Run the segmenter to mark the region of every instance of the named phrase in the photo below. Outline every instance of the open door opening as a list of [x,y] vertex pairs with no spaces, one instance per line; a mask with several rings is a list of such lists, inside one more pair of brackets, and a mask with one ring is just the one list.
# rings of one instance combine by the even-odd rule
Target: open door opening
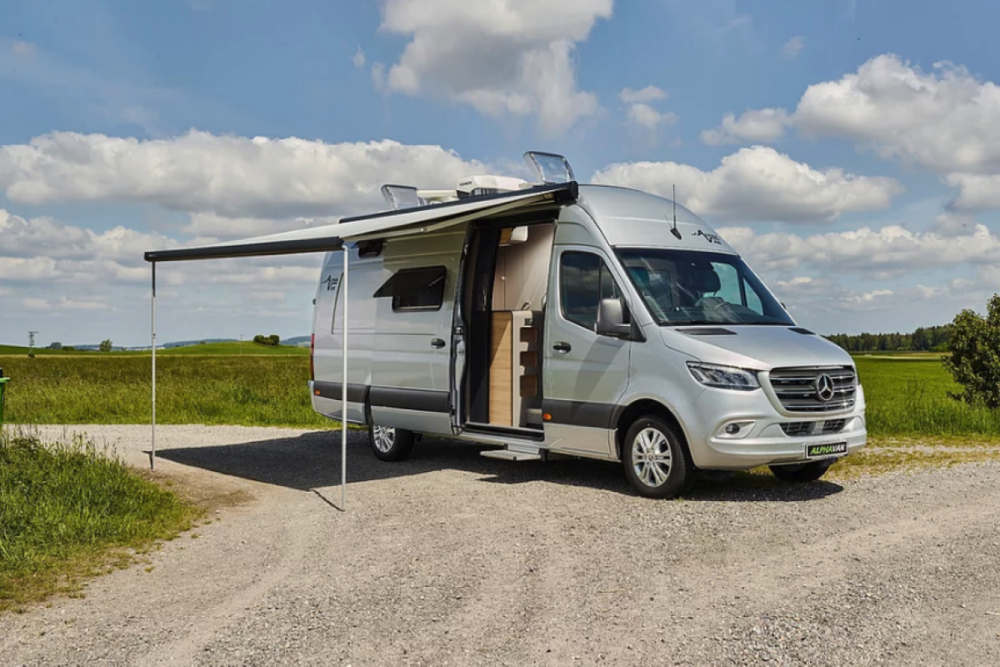
[[466,374],[463,395],[467,427],[488,427],[494,430],[542,431],[542,350],[545,302],[555,223],[550,218],[542,221],[536,219],[486,223],[473,230],[467,260],[463,310],[467,315]]

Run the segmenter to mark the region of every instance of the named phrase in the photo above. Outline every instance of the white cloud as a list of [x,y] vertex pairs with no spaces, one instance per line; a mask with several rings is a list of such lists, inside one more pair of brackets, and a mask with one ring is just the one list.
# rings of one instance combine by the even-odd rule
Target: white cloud
[[958,189],[958,193],[949,204],[949,208],[959,211],[974,211],[1000,208],[1000,174],[992,175],[953,173],[945,177],[945,181],[950,185]]
[[828,277],[797,276],[787,280],[777,280],[773,282],[773,292],[794,312],[822,312],[840,314],[879,311],[892,304],[900,296],[888,289],[878,289],[870,291],[860,291],[847,287]]
[[745,112],[737,119],[733,113],[727,114],[717,128],[703,131],[700,135],[701,142],[710,145],[718,145],[734,143],[748,142],[769,143],[775,141],[783,135],[785,127],[789,121],[787,112],[783,109],[777,108],[769,108],[758,110],[749,110]]
[[336,215],[367,210],[381,205],[380,185],[389,181],[426,187],[452,187],[460,177],[483,170],[482,164],[462,160],[457,154],[434,145],[405,145],[392,141],[333,144],[294,138],[278,139],[219,136],[193,130],[184,135],[166,140],[143,140],[62,132],[39,136],[27,144],[0,146],[0,185],[10,202],[35,205],[56,202],[137,202],[157,204],[173,210],[214,213],[229,217],[276,218],[309,215]]
[[797,58],[805,46],[805,37],[798,35],[789,39],[782,47],[782,53],[786,58],[793,59]]
[[64,309],[67,310],[103,310],[109,307],[106,302],[98,300],[75,300],[62,296],[56,301],[51,301],[39,298],[26,298],[22,300],[23,307],[27,310],[43,311]]
[[960,236],[944,236],[935,232],[914,232],[897,225],[887,226],[876,231],[869,228],[804,236],[786,233],[771,233],[759,234],[746,227],[719,228],[719,233],[752,264],[776,271],[793,270],[803,267],[833,269],[840,273],[861,273],[883,278],[907,271],[923,271],[934,268],[974,265],[991,265],[1000,262],[1000,240],[983,225],[977,223],[970,233]]
[[811,137],[829,136],[847,138],[885,158],[894,158],[941,173],[960,172],[992,173],[1000,170],[1000,89],[993,82],[980,82],[964,68],[947,62],[936,63],[927,73],[894,55],[884,54],[867,61],[857,71],[838,80],[811,85],[802,96],[794,116],[795,125],[803,135]]
[[[464,0],[383,0],[381,30],[411,37],[398,62],[390,68],[384,83],[390,91],[412,95],[428,93],[471,105],[482,113],[493,117],[537,115],[544,130],[551,132],[564,129],[600,110],[596,95],[577,89],[572,54],[576,43],[586,39],[596,20],[611,18],[613,0],[506,0],[502,2],[468,2]],[[372,71],[376,83],[382,78]]]
[[352,58],[353,65],[357,68],[363,68],[366,63],[366,56],[364,52],[359,45],[356,51]]
[[613,164],[594,174],[593,182],[628,186],[670,197],[672,184],[676,184],[679,202],[701,215],[729,219],[799,222],[836,219],[843,212],[882,209],[888,207],[893,196],[902,192],[902,186],[892,178],[859,176],[845,173],[839,169],[816,170],[768,147],[754,146],[725,157],[719,167],[707,172],[691,166],[670,162],[642,162]]
[[649,85],[639,90],[635,90],[628,88],[623,89],[619,95],[620,99],[627,104],[648,103],[661,100],[666,99],[667,93],[661,89],[653,85]]
[[946,212],[937,216],[932,226],[932,231],[941,236],[947,238],[967,235],[975,229],[977,225],[975,218],[969,215]]
[[627,118],[630,123],[649,130],[654,130],[659,126],[663,124],[674,124],[677,120],[677,115],[671,112],[662,113],[656,110],[649,105],[644,103],[636,103],[630,105],[627,113]]

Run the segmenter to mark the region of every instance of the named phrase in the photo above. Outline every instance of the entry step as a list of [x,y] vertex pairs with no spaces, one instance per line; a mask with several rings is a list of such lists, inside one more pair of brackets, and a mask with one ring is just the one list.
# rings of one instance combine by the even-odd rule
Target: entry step
[[539,450],[530,450],[526,448],[521,448],[517,449],[509,449],[487,450],[480,452],[483,457],[513,461],[538,461],[542,459]]

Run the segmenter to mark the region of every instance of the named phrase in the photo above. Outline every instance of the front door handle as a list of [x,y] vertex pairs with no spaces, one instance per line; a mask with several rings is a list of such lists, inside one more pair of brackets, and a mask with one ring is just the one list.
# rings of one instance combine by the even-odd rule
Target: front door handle
[[445,345],[445,340],[438,338],[433,338],[430,345],[436,349],[442,349]]
[[572,349],[570,344],[565,342],[558,342],[553,345],[553,350],[560,353],[568,353]]

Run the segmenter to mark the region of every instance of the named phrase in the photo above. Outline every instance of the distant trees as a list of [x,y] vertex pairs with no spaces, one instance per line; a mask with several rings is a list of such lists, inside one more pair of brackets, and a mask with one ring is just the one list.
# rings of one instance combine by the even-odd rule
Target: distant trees
[[109,339],[104,339],[99,345],[99,351],[104,352],[110,352],[113,347],[112,341]]
[[877,334],[865,333],[853,335],[843,334],[835,334],[826,337],[849,352],[884,351],[904,350],[919,351],[947,351],[949,347],[949,341],[952,335],[954,323],[941,326],[921,327],[910,333],[885,333]]
[[280,337],[277,335],[271,334],[273,335],[266,336],[258,334],[253,337],[253,343],[268,346],[278,346],[280,342]]
[[987,304],[987,314],[985,318],[970,310],[964,310],[955,317],[953,334],[949,345],[952,355],[943,362],[954,378],[962,387],[962,391],[952,397],[973,405],[984,405],[990,408],[1000,408],[1000,295],[994,294]]
[[61,343],[62,342],[52,342],[48,347],[49,349],[56,350],[61,350],[63,347]]

